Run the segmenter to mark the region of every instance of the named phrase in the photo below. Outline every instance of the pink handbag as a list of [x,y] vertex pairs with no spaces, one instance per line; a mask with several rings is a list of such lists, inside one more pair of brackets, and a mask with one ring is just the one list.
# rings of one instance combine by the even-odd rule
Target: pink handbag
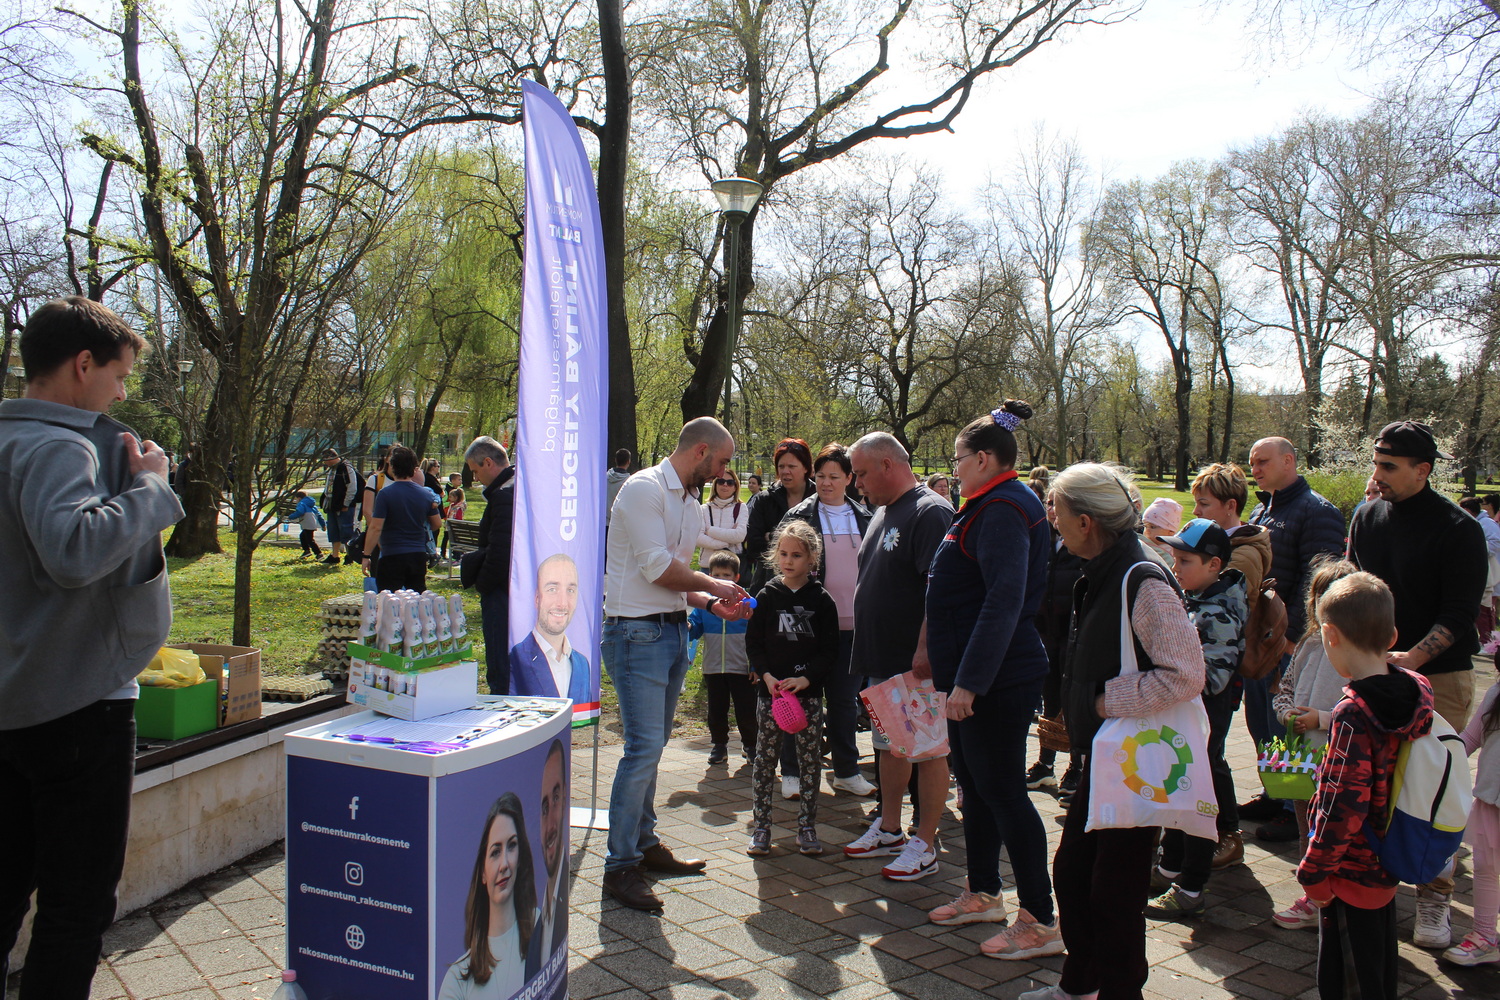
[[780,690],[773,700],[771,708],[773,717],[778,726],[786,733],[795,734],[807,728],[808,724],[806,713],[795,694],[786,690]]

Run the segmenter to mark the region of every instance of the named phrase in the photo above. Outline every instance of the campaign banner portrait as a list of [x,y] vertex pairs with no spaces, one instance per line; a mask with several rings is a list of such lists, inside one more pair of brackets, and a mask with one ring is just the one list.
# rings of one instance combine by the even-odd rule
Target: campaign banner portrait
[[511,694],[573,698],[575,726],[595,724],[600,712],[600,643],[603,572],[602,532],[606,511],[607,322],[602,239],[594,176],[582,139],[566,108],[545,87],[523,80],[526,207],[516,449],[516,496],[510,587],[510,668]]

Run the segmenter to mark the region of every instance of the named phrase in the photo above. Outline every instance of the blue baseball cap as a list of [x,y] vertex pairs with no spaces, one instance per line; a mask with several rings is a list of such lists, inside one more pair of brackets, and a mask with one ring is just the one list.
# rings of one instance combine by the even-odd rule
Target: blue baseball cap
[[1161,542],[1175,549],[1198,554],[1208,558],[1219,558],[1227,563],[1230,555],[1231,545],[1228,534],[1214,521],[1204,518],[1195,518],[1187,523],[1178,534],[1161,538]]

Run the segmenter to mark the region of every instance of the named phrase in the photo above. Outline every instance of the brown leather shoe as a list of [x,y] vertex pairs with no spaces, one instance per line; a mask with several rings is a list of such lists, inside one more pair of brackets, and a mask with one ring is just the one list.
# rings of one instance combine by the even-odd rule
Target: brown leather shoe
[[692,875],[701,873],[706,867],[706,862],[700,859],[680,860],[674,857],[671,851],[663,844],[659,843],[643,851],[642,866],[647,871],[667,875]]
[[1242,835],[1240,831],[1232,831],[1221,834],[1211,866],[1211,870],[1216,871],[1221,870],[1241,862],[1244,856],[1244,848]]
[[602,883],[603,891],[627,907],[642,910],[660,910],[662,906],[661,900],[648,887],[639,868],[632,867],[604,873]]

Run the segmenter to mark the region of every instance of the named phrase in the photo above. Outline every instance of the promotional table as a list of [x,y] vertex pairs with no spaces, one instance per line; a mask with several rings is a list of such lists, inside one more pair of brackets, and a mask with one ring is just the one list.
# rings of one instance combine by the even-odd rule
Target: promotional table
[[[458,750],[429,755],[335,737],[390,720],[369,711],[287,734],[287,956],[310,1000],[455,1000],[459,998],[550,1000],[566,996],[570,700],[481,697],[475,703],[491,709],[527,705],[545,720],[530,726],[513,723]],[[484,938],[495,907],[530,910],[531,921],[517,918],[508,935],[487,937],[497,962],[483,985],[468,969],[469,941]],[[561,748],[561,799],[543,802],[544,768]],[[533,923],[529,945],[518,930]]]

